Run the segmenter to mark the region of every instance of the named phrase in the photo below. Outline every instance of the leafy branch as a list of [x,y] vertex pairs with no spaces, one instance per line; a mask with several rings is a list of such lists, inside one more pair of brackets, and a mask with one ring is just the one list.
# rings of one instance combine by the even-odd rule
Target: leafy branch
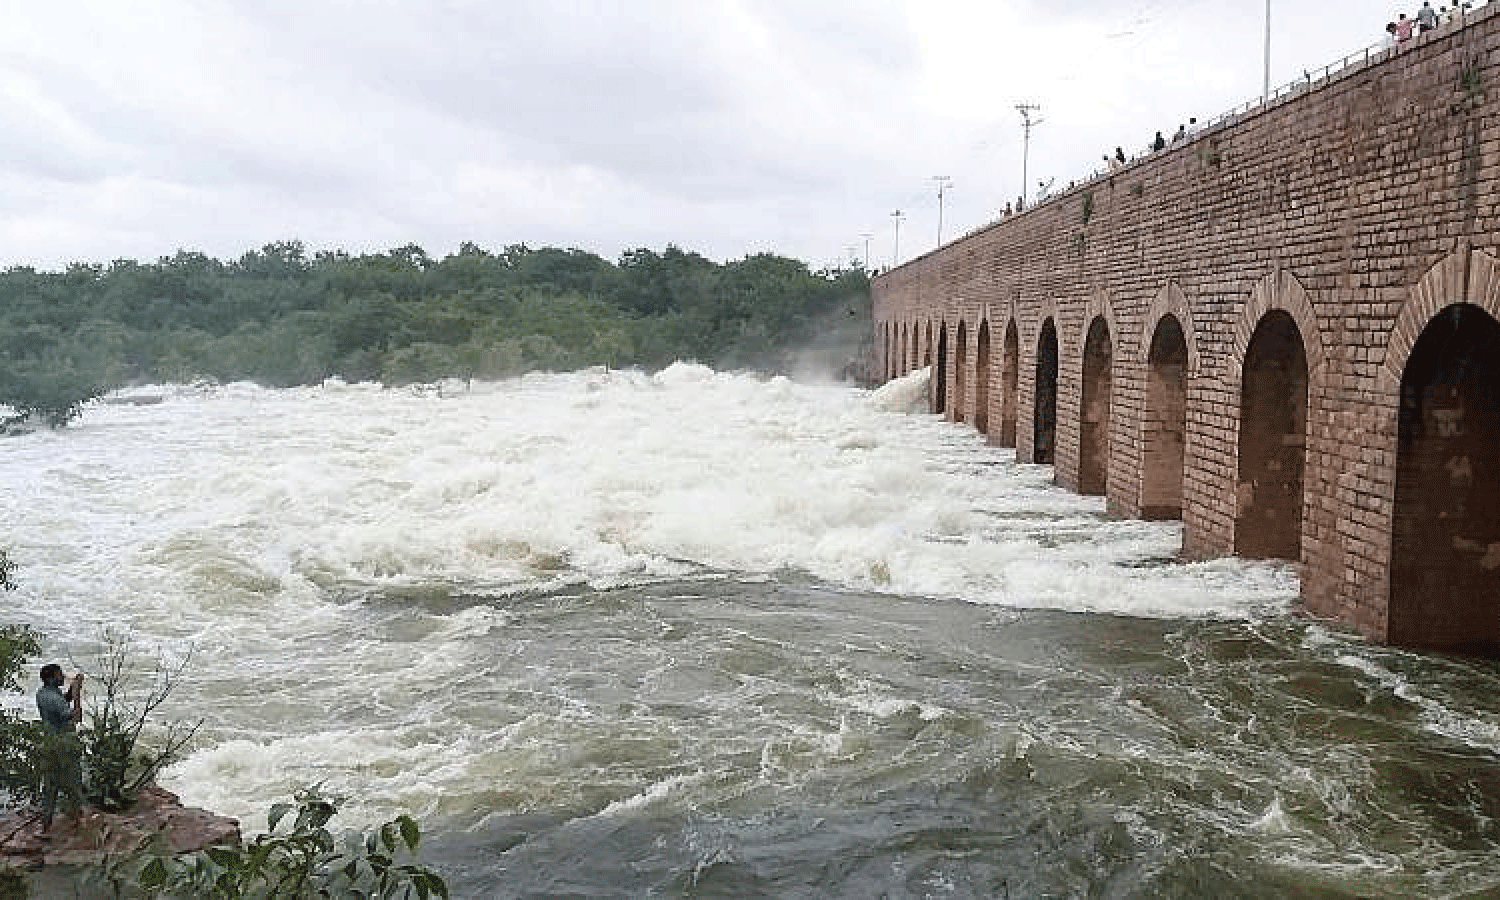
[[[296,792],[295,803],[275,803],[267,817],[267,831],[245,845],[213,847],[176,857],[152,837],[130,852],[113,856],[93,873],[93,878],[111,885],[117,898],[160,898],[194,897],[215,900],[333,897],[344,898],[398,898],[422,900],[450,897],[442,876],[417,862],[421,833],[417,821],[403,814],[368,833],[336,837],[328,827],[344,798],[324,796],[317,786]],[[279,830],[291,818],[290,830]]]
[[158,651],[144,680],[132,666],[133,648],[129,635],[116,629],[106,629],[95,667],[102,697],[89,708],[88,725],[80,731],[92,774],[88,798],[97,807],[108,810],[126,809],[163,768],[177,760],[201,727],[202,721],[168,723],[155,736],[154,746],[138,753],[149,720],[170,696],[191,659],[190,651],[174,663]]

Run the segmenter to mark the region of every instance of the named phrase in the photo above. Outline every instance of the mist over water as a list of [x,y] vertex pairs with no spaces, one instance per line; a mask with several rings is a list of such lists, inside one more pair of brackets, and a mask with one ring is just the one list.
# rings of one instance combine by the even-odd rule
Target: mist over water
[[143,641],[193,656],[173,712],[206,720],[199,747],[163,779],[187,801],[259,823],[267,806],[310,782],[352,798],[338,821],[353,827],[409,811],[429,827],[432,856],[464,897],[1460,896],[1500,887],[1493,865],[1500,814],[1500,673],[1489,663],[1419,657],[1369,646],[1295,613],[1296,575],[1289,566],[1233,560],[1176,562],[1177,526],[1107,518],[1101,501],[1051,487],[1052,468],[1023,465],[968,430],[910,411],[924,390],[921,372],[874,392],[725,374],[681,364],[654,376],[604,370],[419,390],[340,384],[281,391],[248,386],[140,388],[161,404],[92,406],[75,428],[5,441],[2,544],[22,566],[11,612],[49,635],[48,654],[85,661],[104,626],[125,624]]

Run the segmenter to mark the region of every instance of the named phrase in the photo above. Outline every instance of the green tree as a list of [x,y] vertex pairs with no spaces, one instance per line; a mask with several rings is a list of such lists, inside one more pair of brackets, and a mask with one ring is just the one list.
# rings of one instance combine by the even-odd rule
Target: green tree
[[[15,800],[29,799],[36,794],[36,775],[31,750],[37,739],[33,723],[23,720],[15,709],[0,705],[0,795]],[[26,663],[40,653],[40,635],[29,626],[22,624],[0,624],[0,690],[13,692],[22,690],[20,679]],[[4,551],[0,549],[0,590],[9,591],[17,588],[13,579],[15,565]]]
[[659,252],[644,248],[627,251],[615,264],[580,249],[510,245],[494,253],[469,242],[439,261],[414,244],[365,255],[323,250],[310,257],[300,241],[269,243],[227,263],[187,249],[153,262],[74,263],[56,274],[19,266],[0,272],[0,403],[39,421],[66,424],[94,395],[130,381],[185,381],[201,377],[282,385],[316,383],[329,376],[399,382],[447,377],[500,377],[535,367],[565,369],[594,364],[655,367],[685,358],[716,365],[787,371],[796,346],[822,339],[834,313],[854,293],[868,297],[868,280],[862,271],[811,272],[802,262],[765,253],[721,264],[671,244]]
[[53,428],[63,427],[80,413],[84,404],[108,391],[115,377],[108,372],[110,361],[90,356],[81,356],[70,341],[61,342],[37,355],[23,358],[0,358],[0,402],[14,410],[14,415],[0,419],[0,427],[8,427],[35,417]]

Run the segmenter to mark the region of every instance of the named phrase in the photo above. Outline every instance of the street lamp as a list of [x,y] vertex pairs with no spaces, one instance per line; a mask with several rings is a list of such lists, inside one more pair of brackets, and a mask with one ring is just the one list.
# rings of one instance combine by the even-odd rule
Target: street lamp
[[1030,132],[1033,126],[1042,123],[1040,119],[1033,120],[1031,114],[1040,110],[1039,105],[1022,103],[1015,105],[1023,120],[1023,169],[1021,203],[1021,207],[1025,208],[1025,197],[1028,181],[1029,141]]
[[1265,27],[1264,50],[1263,83],[1263,103],[1268,100],[1270,87],[1270,57],[1271,35],[1271,0],[1265,0]]
[[938,211],[937,224],[937,245],[942,246],[943,220],[943,202],[946,189],[951,186],[951,176],[943,175],[936,175],[931,177],[937,184]]

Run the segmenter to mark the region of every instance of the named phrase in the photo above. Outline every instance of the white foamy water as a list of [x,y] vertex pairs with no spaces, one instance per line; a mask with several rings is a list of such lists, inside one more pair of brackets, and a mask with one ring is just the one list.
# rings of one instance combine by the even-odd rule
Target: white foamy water
[[886,409],[910,406],[911,378],[875,393],[724,374],[679,364],[655,376],[620,371],[543,376],[441,391],[338,385],[280,391],[239,384],[205,391],[168,387],[159,406],[93,406],[74,428],[7,441],[0,475],[6,486],[2,539],[28,568],[30,594],[47,602],[111,594],[134,610],[190,619],[211,606],[289,601],[296,608],[323,594],[441,583],[469,593],[497,593],[573,579],[599,584],[707,569],[740,572],[795,570],[854,589],[961,598],[975,602],[1157,616],[1243,615],[1286,604],[1296,590],[1286,569],[1238,561],[1136,566],[1172,556],[1180,539],[1176,525],[1104,520],[1101,501],[1051,487],[1051,468],[1015,465],[1012,452],[989,447],[970,430]]
[[[83,659],[100,628],[124,624],[145,640],[195,655],[178,711],[207,718],[203,746],[167,779],[191,800],[250,819],[298,785],[325,778],[360,796],[355,820],[405,810],[443,815],[520,771],[534,776],[485,800],[494,808],[570,801],[594,810],[698,775],[668,771],[597,800],[558,763],[595,719],[547,679],[592,677],[577,666],[465,689],[475,672],[501,679],[510,654],[520,654],[509,598],[640,584],[790,573],[852,591],[1143,617],[1250,617],[1286,610],[1297,590],[1287,567],[1234,560],[1175,564],[1176,525],[1106,519],[1101,501],[1051,487],[1052,468],[1022,465],[968,429],[906,411],[921,392],[920,374],[876,392],[719,373],[679,364],[657,375],[596,371],[436,389],[393,389],[337,383],[299,389],[161,387],[158,405],[92,405],[72,428],[7,439],[0,446],[0,540],[20,565],[22,589],[5,599],[50,637],[49,653]],[[835,731],[788,738],[788,753],[824,753]],[[535,699],[526,714],[494,714],[492,704],[522,692]],[[675,740],[657,725],[642,725],[641,746]],[[450,602],[458,597],[494,598],[490,605]],[[896,697],[893,709],[923,701]]]

